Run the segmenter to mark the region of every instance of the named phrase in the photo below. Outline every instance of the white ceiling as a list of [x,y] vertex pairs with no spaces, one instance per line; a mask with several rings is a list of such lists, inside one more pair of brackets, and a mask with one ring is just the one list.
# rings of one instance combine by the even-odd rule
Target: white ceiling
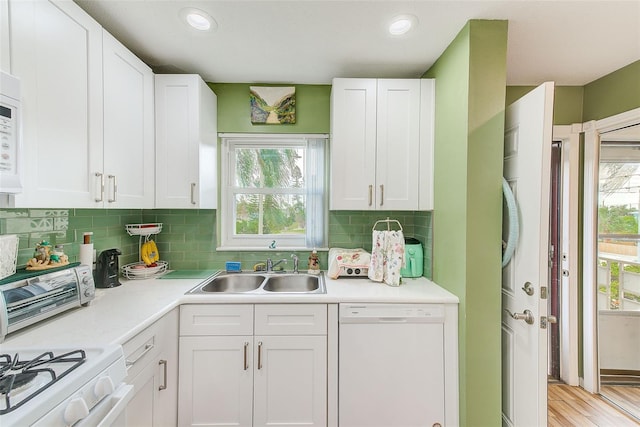
[[[531,85],[552,79],[558,85],[583,85],[640,59],[640,0],[560,1],[505,0],[501,1],[403,0],[374,1],[302,0],[277,1],[217,0],[74,0],[117,38],[157,72],[196,73],[211,82],[328,84],[333,77],[382,77],[419,78],[443,52],[469,19],[503,19],[509,21],[507,79],[508,85]],[[178,12],[184,7],[196,7],[209,13],[218,23],[217,32],[197,33],[182,22]],[[413,14],[418,18],[419,26],[405,37],[392,37],[385,31],[390,19],[397,14]]]

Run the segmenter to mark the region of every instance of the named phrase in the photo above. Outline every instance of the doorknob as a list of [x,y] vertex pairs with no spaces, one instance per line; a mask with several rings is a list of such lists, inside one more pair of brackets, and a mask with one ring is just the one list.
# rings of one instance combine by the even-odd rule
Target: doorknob
[[526,310],[522,313],[512,313],[507,309],[505,307],[504,311],[511,317],[516,320],[524,320],[527,324],[531,324],[530,325],[534,323],[534,318],[533,314],[530,310]]

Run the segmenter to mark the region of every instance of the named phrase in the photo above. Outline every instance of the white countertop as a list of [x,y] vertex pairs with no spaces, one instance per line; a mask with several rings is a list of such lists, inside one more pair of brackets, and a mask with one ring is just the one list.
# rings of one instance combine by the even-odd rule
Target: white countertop
[[392,287],[363,278],[344,278],[333,280],[325,277],[327,294],[292,294],[276,293],[267,295],[261,294],[203,294],[184,295],[188,291],[200,283],[204,279],[173,279],[121,280],[122,286],[108,289],[97,289],[95,298],[88,307],[79,307],[24,329],[8,335],[0,346],[0,354],[3,349],[30,347],[84,347],[123,343],[181,304],[216,303],[335,303],[350,302],[373,303],[458,303],[457,297],[425,278],[405,279],[400,287]]

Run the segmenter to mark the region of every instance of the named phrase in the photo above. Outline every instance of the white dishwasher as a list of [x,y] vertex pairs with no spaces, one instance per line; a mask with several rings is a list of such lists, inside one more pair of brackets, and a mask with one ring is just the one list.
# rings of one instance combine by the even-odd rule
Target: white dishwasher
[[339,304],[339,427],[436,427],[445,425],[444,382],[444,330],[445,308],[439,304]]

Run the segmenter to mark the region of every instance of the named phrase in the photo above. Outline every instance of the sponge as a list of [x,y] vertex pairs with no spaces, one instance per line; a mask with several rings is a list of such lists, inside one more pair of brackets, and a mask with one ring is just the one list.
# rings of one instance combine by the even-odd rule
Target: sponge
[[241,270],[241,263],[239,262],[234,261],[230,261],[225,263],[225,268],[227,272],[240,272]]

